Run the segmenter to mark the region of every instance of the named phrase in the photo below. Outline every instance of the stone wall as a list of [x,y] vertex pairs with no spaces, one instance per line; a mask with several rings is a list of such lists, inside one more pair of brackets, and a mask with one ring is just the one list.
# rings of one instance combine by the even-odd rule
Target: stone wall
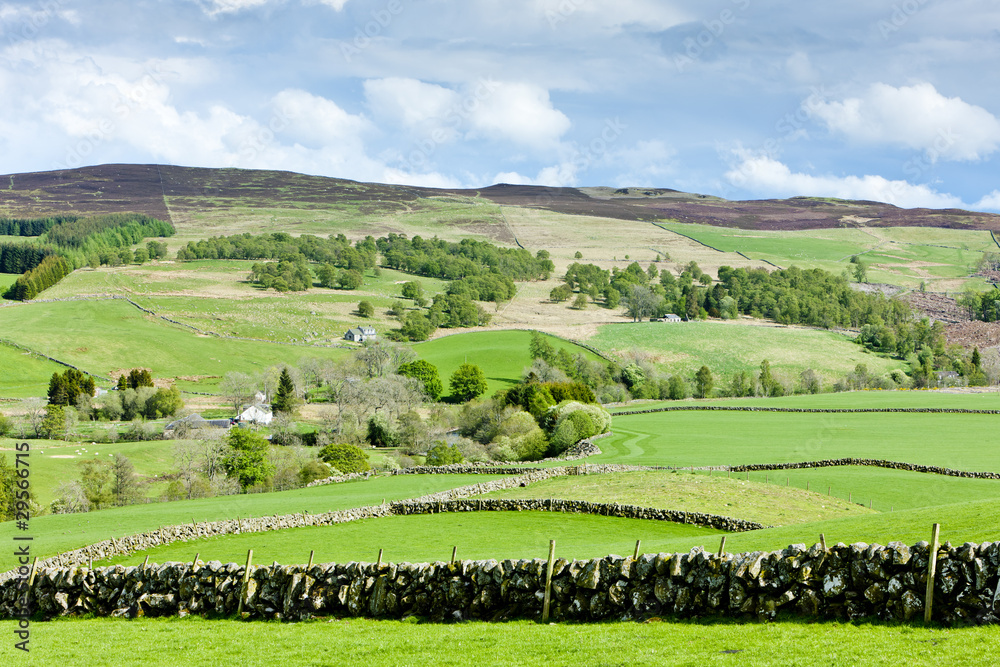
[[[67,567],[142,551],[171,543],[224,535],[263,532],[308,526],[332,525],[371,518],[458,511],[550,511],[586,513],[599,515],[679,522],[731,531],[742,531],[762,528],[762,524],[711,514],[685,512],[612,503],[593,503],[552,499],[544,500],[469,499],[493,491],[524,486],[551,477],[570,474],[567,468],[533,470],[527,474],[470,485],[426,495],[416,499],[317,514],[304,513],[166,526],[157,530],[103,541],[53,556],[38,562],[41,567]],[[13,570],[0,575],[0,582],[18,577],[17,571]]]
[[[251,566],[246,589],[243,585],[244,565],[214,561],[206,564],[170,563],[145,567],[41,568],[27,598],[29,611],[48,617],[72,614],[125,617],[200,614],[236,615],[242,597],[245,618],[299,620],[325,615],[395,618],[417,615],[436,621],[540,618],[547,571],[546,559],[420,563],[352,563],[305,566]],[[612,555],[594,560],[555,560],[552,573],[550,618],[555,621],[598,621],[663,616],[774,619],[779,612],[808,618],[922,620],[929,548],[925,541],[911,547],[896,541],[888,545],[838,544],[829,549],[795,544],[781,551],[717,555],[698,548],[682,554],[645,554],[636,559]],[[946,545],[939,548],[933,620],[948,623],[996,621],[1000,543]],[[0,583],[0,618],[22,616],[20,580]]]

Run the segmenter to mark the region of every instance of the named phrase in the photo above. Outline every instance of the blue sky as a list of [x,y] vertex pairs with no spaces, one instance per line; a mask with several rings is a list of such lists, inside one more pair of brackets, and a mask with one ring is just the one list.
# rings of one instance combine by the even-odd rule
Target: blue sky
[[1000,7],[996,0],[844,0],[834,3],[746,0],[49,0],[0,3],[0,174],[117,162],[281,169],[367,181],[470,188],[499,182],[562,185],[660,186],[742,199],[812,195],[879,200],[903,206],[960,207],[1000,212]]

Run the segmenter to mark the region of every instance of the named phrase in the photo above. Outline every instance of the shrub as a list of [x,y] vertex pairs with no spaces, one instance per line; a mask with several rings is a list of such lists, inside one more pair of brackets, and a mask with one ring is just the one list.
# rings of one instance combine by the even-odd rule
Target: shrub
[[442,441],[438,441],[428,452],[425,461],[428,466],[437,466],[453,464],[462,462],[463,458],[462,454],[456,446],[450,446]]
[[372,470],[367,455],[359,447],[348,444],[330,444],[320,450],[319,457],[322,461],[332,466],[341,472],[345,474]]

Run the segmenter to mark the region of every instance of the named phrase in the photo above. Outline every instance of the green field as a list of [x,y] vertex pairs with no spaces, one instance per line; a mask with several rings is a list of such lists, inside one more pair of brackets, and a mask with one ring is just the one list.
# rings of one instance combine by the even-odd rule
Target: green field
[[[41,556],[51,555],[110,538],[154,530],[161,526],[259,516],[290,514],[305,512],[316,513],[379,504],[384,500],[390,501],[411,498],[465,485],[483,482],[496,478],[488,475],[446,475],[442,476],[408,475],[407,476],[377,477],[362,481],[262,494],[246,494],[170,502],[143,504],[79,514],[41,516],[31,520],[34,553]],[[13,522],[0,523],[0,541],[9,541],[16,532]],[[0,556],[0,572],[10,569],[17,562],[12,553],[2,552]]]
[[[982,664],[1000,642],[1000,628],[996,625],[953,629],[895,624],[786,621],[779,623],[745,623],[730,621],[698,621],[543,625],[529,620],[501,623],[424,624],[413,618],[407,621],[384,621],[350,618],[294,623],[209,620],[193,616],[182,619],[63,619],[31,624],[31,659],[15,650],[11,639],[0,642],[0,657],[12,664],[122,665],[235,664],[254,666],[281,663],[292,665],[425,666],[498,666],[547,665],[567,667],[586,665],[626,665],[630,666],[768,664],[797,665],[880,665],[899,661],[909,665]],[[12,638],[15,622],[0,622],[0,633]]]
[[[46,395],[49,380],[53,372],[65,372],[65,367],[40,357],[25,352],[17,348],[0,343],[0,395],[7,397],[25,398],[32,396],[42,396]],[[1,335],[8,335],[12,332],[6,328]]]
[[302,345],[283,345],[276,343],[225,339],[199,335],[187,329],[150,316],[123,301],[80,301],[72,302],[21,305],[4,309],[5,333],[11,340],[96,374],[106,375],[116,370],[137,367],[150,368],[154,377],[221,375],[228,371],[259,372],[276,363],[293,363],[304,356],[339,358],[347,353],[345,349]]
[[[157,496],[165,489],[165,483],[155,481],[154,475],[161,475],[173,469],[173,447],[177,441],[121,442],[113,444],[94,444],[87,442],[74,443],[40,439],[30,441],[30,465],[32,489],[39,503],[46,507],[55,497],[54,490],[61,482],[79,479],[78,462],[86,458],[110,460],[115,452],[127,456],[132,463],[137,474],[150,480],[150,485],[147,489],[147,496]],[[0,438],[0,456],[6,455],[8,462],[13,462],[15,440]],[[128,426],[118,425],[121,431]]]
[[703,365],[707,365],[717,378],[742,371],[756,375],[763,360],[768,359],[773,371],[797,382],[800,372],[810,368],[821,375],[826,386],[850,372],[860,363],[867,365],[871,374],[882,374],[904,366],[904,362],[869,353],[845,335],[832,331],[768,324],[753,326],[733,322],[711,321],[693,321],[674,324],[651,322],[603,325],[587,343],[609,354],[626,354],[636,350],[649,353],[650,359],[665,371],[692,375]]
[[997,247],[988,231],[973,231],[915,227],[903,228],[864,228],[818,229],[802,231],[767,231],[736,229],[707,225],[664,222],[659,224],[662,228],[682,234],[723,252],[739,252],[750,258],[767,261],[782,267],[819,268],[838,274],[848,267],[848,259],[859,254],[870,266],[868,274],[870,282],[884,282],[911,287],[918,286],[922,279],[932,284],[936,278],[965,278],[972,274],[983,252],[996,251]]
[[[476,364],[483,370],[489,386],[486,396],[500,389],[507,389],[521,380],[524,370],[531,366],[532,360],[529,352],[530,332],[518,330],[475,332],[444,336],[427,342],[415,344],[412,348],[420,357],[435,365],[445,386],[445,393],[448,393],[448,379],[460,365],[467,362]],[[601,360],[597,355],[570,342],[551,336],[545,336],[556,350],[566,349],[573,354],[581,353],[590,360]]]
[[722,532],[689,525],[587,515],[538,512],[482,512],[390,517],[329,526],[309,527],[262,533],[227,536],[173,544],[108,560],[101,564],[140,564],[148,553],[151,562],[191,560],[197,550],[202,561],[238,562],[252,548],[257,562],[307,563],[311,549],[317,562],[376,561],[379,549],[384,549],[383,561],[402,562],[448,561],[455,546],[459,558],[468,560],[546,558],[550,540],[556,540],[558,557],[579,559],[603,557],[609,553],[632,555],[637,540],[641,540],[644,553],[687,551],[691,544],[717,543]]
[[695,465],[735,465],[747,463],[777,463],[853,457],[882,459],[968,470],[1000,471],[1000,451],[984,444],[994,440],[1000,415],[877,413],[839,413],[689,412],[685,411],[614,417],[614,435],[597,442],[603,453],[587,460],[592,463],[626,463],[640,465],[690,466]]
[[760,406],[811,409],[903,408],[935,408],[989,410],[1000,409],[1000,393],[994,390],[973,393],[949,390],[900,390],[896,391],[859,391],[810,395],[799,395],[771,398],[752,398],[670,401],[639,401],[608,407],[612,413],[680,406]]

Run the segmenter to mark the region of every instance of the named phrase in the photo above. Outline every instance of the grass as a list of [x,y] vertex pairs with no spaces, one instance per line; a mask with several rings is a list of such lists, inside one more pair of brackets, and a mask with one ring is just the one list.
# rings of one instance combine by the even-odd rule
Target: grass
[[772,371],[796,382],[801,372],[810,368],[821,375],[826,385],[852,371],[859,362],[867,365],[871,373],[880,375],[904,366],[903,362],[868,353],[844,334],[826,330],[780,326],[774,324],[751,326],[739,322],[693,321],[673,324],[651,322],[603,325],[587,343],[609,354],[624,355],[636,350],[648,353],[655,364],[664,370],[691,376],[703,365],[708,366],[718,381],[738,371],[743,371],[756,375],[763,360],[770,360]]
[[[742,476],[730,480],[724,473],[715,475],[668,472],[629,472],[552,478],[524,487],[492,492],[484,497],[511,498],[555,498],[607,503],[618,503],[685,511],[710,513],[750,520],[767,525],[780,525],[837,518],[850,514],[865,514],[871,512],[866,508],[798,488],[763,483],[763,474],[754,476],[761,480],[746,482]],[[1000,497],[1000,484],[995,484],[996,495]]]
[[861,391],[789,396],[774,398],[755,398],[667,401],[638,401],[627,404],[609,407],[612,413],[658,408],[662,407],[731,405],[736,406],[757,406],[820,409],[887,408],[936,408],[992,410],[1000,408],[1000,394],[995,391],[970,393],[945,390]]
[[[65,372],[65,367],[48,360],[7,345],[0,343],[0,395],[8,397],[24,398],[34,396],[42,396],[46,395],[49,380],[53,372]],[[2,335],[9,335],[10,329],[5,329]]]
[[380,548],[385,562],[428,562],[449,560],[454,546],[461,559],[546,558],[550,540],[555,538],[559,557],[580,559],[602,557],[610,553],[633,554],[637,538],[641,540],[645,552],[687,550],[692,543],[718,542],[719,531],[681,524],[609,517],[539,512],[484,512],[390,517],[329,526],[305,527],[272,532],[227,536],[177,543],[105,561],[101,564],[140,564],[148,553],[151,562],[190,561],[198,551],[202,561],[245,562],[247,550],[253,548],[256,563],[307,563],[311,549],[315,551],[315,562],[375,561]]
[[587,460],[593,463],[618,463],[677,466],[791,462],[849,457],[874,458],[968,470],[1000,471],[1000,451],[984,445],[994,440],[997,422],[996,415],[878,413],[843,413],[837,414],[714,412],[669,412],[615,417],[613,423],[614,435],[598,441],[603,453]]
[[[153,476],[168,472],[174,468],[172,450],[175,442],[154,441],[148,442],[123,442],[112,444],[71,443],[63,441],[45,440],[31,440],[30,460],[31,487],[39,503],[46,506],[55,498],[55,488],[62,482],[80,478],[78,464],[84,457],[110,461],[114,452],[129,457],[137,474],[154,482],[148,489],[149,495],[158,495],[162,490],[162,484],[156,484]],[[0,455],[6,454],[8,462],[14,462],[14,440],[0,438]]]
[[[457,475],[435,476],[410,476],[378,477],[363,481],[262,494],[226,496],[193,500],[144,504],[80,514],[43,516],[32,519],[30,534],[34,537],[32,553],[44,557],[114,537],[154,530],[159,526],[247,517],[306,512],[315,513],[378,504],[385,500],[389,501],[409,498],[496,478],[486,475]],[[17,531],[12,522],[0,523],[0,541],[9,541]],[[0,571],[6,571],[17,563],[12,553],[0,552]]]
[[[31,664],[116,665],[238,664],[250,666],[273,664],[387,666],[420,665],[437,666],[517,666],[529,664],[574,667],[581,665],[709,665],[754,664],[810,665],[822,664],[883,665],[888,661],[905,661],[908,665],[981,664],[1000,641],[998,626],[950,629],[896,624],[793,621],[774,623],[699,621],[543,625],[530,620],[502,623],[425,624],[412,621],[380,621],[360,619],[326,619],[300,623],[246,622],[189,617],[153,619],[61,619],[31,625],[31,659],[14,649],[12,638],[0,644],[0,658]],[[0,633],[13,638],[14,622],[0,622]]]
[[[413,345],[413,349],[421,358],[435,365],[445,386],[445,393],[449,393],[448,382],[450,377],[460,365],[467,362],[476,364],[482,369],[487,379],[488,387],[486,395],[492,395],[495,391],[508,388],[520,381],[524,370],[531,366],[532,360],[529,353],[530,331],[506,330],[456,334]],[[581,353],[590,359],[599,360],[598,356],[574,344],[555,337],[545,336],[556,350],[565,349],[574,354]]]
[[118,368],[149,367],[155,377],[173,377],[185,375],[221,375],[228,371],[259,372],[274,364],[284,362],[293,363],[304,356],[339,358],[347,353],[344,349],[309,346],[290,346],[267,342],[233,340],[197,335],[189,330],[145,314],[127,303],[116,301],[25,304],[4,311],[6,333],[13,341],[96,374],[107,375]]

